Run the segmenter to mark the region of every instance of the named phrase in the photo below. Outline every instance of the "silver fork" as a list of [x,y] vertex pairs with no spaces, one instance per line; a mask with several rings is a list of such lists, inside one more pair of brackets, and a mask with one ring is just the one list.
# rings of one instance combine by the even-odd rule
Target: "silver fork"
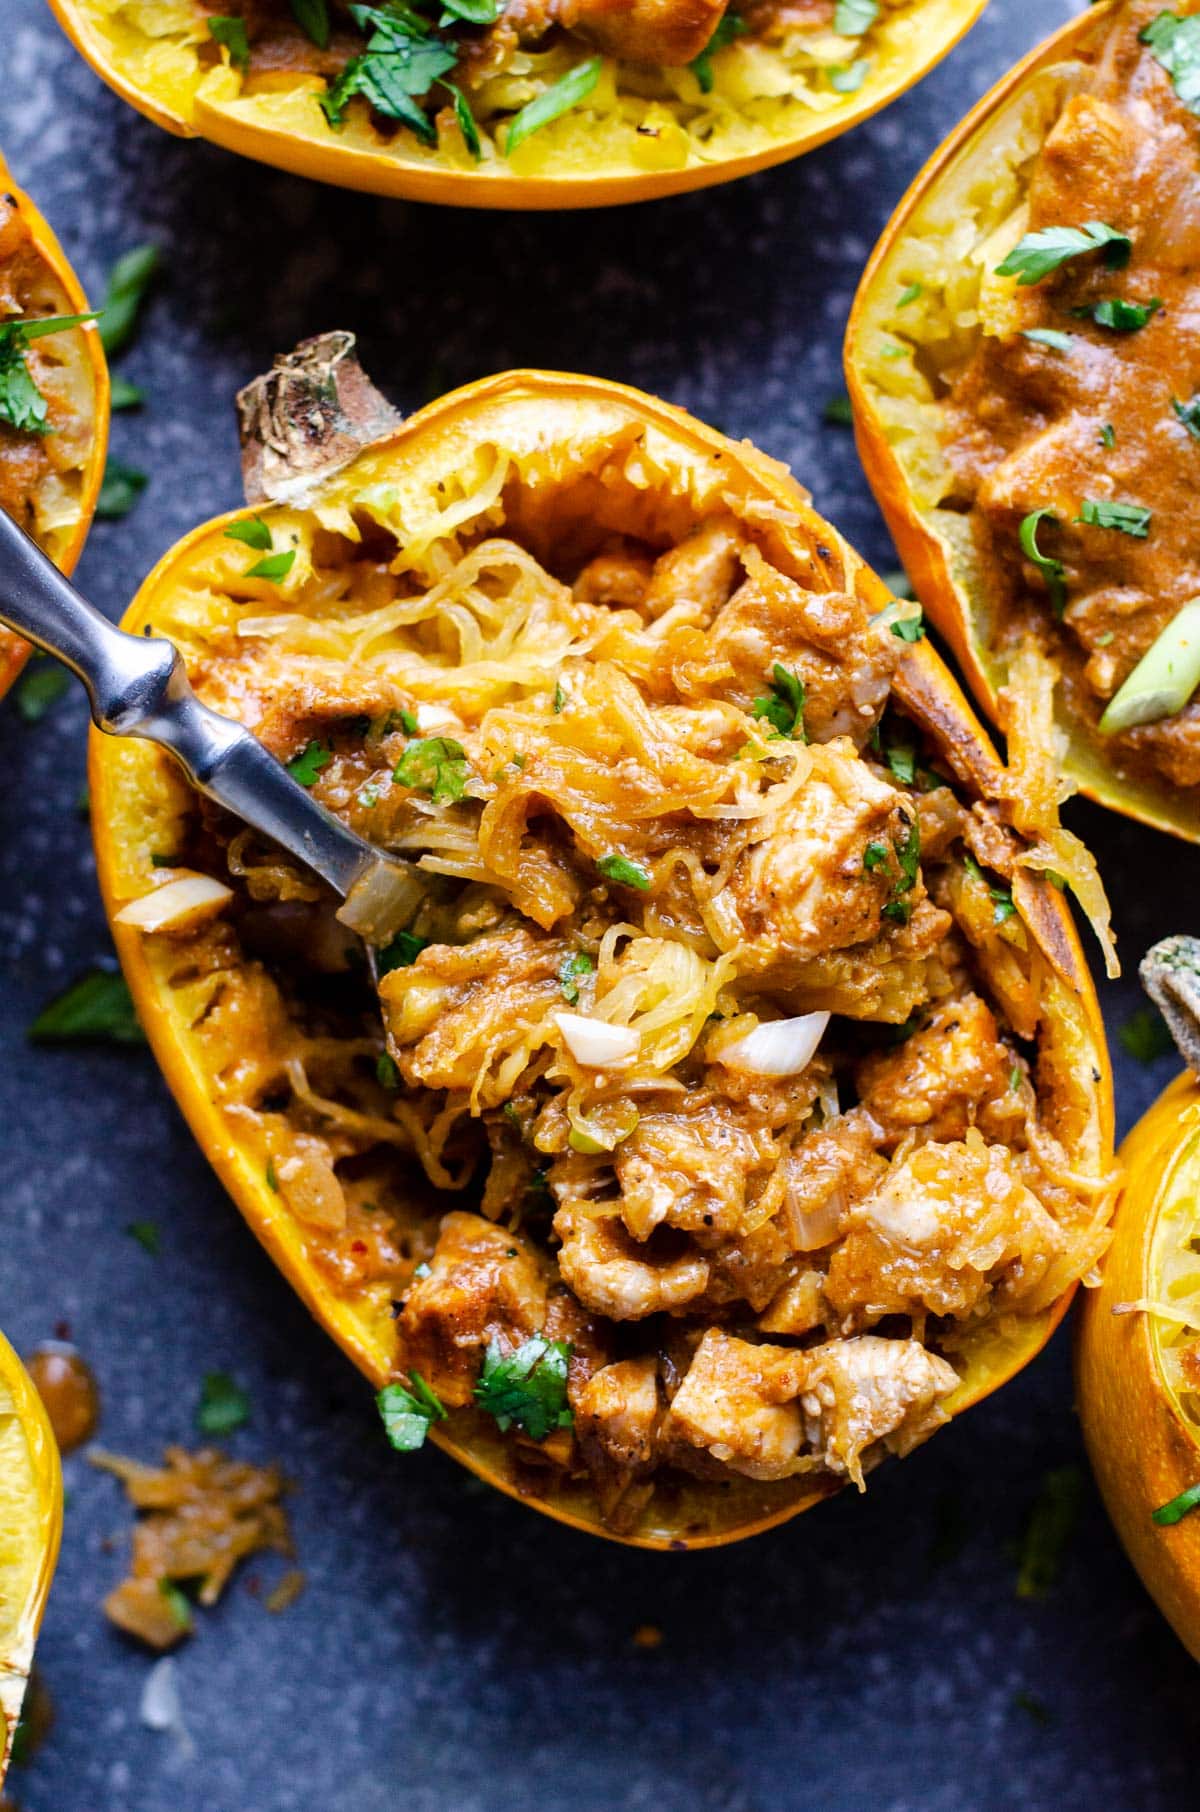
[[344,901],[337,916],[366,942],[374,976],[373,951],[411,919],[425,891],[411,864],[391,856],[362,839],[316,802],[246,727],[203,704],[193,693],[180,653],[165,637],[136,637],[116,628],[63,576],[32,539],[0,509],[0,622],[66,665],[84,682],[94,723],[106,734],[143,738],[167,750],[197,789],[283,848],[331,886]]

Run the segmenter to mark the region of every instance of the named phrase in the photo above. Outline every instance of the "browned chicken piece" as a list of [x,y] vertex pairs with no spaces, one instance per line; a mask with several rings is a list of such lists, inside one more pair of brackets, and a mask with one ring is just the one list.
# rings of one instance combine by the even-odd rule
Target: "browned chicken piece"
[[647,1494],[630,1489],[653,1472],[658,1463],[658,1434],[663,1412],[658,1385],[658,1360],[651,1354],[606,1365],[594,1373],[572,1398],[575,1432],[583,1457],[600,1496],[606,1518],[617,1528],[626,1528]]
[[707,626],[717,612],[727,604],[739,572],[743,540],[732,522],[715,517],[702,524],[657,559],[642,607],[655,620],[676,605],[687,605],[696,622]]
[[756,1175],[760,1189],[774,1168],[777,1153],[769,1132],[757,1133],[737,1123],[730,1111],[708,1097],[689,1107],[645,1115],[615,1153],[615,1170],[621,1190],[620,1213],[627,1229],[639,1242],[648,1238],[656,1226],[664,1225],[692,1233],[734,1234],[739,1230],[747,1202],[747,1184]]
[[851,1208],[873,1192],[887,1172],[887,1163],[877,1148],[881,1130],[861,1106],[808,1134],[785,1156],[786,1187],[778,1222],[793,1252],[809,1253],[833,1244],[843,1233]]
[[[762,941],[774,961],[815,956],[866,942],[879,934],[884,925],[883,911],[900,882],[896,849],[903,845],[913,818],[911,803],[865,765],[832,745],[812,750],[814,766],[809,780],[784,810],[775,829],[745,852],[735,867],[730,885],[748,943]],[[914,904],[921,896],[920,881],[906,897]]]
[[557,972],[568,946],[516,928],[478,938],[463,946],[435,944],[422,951],[414,963],[395,969],[381,980],[380,995],[389,1040],[404,1081],[411,1086],[471,1092],[482,1109],[497,1108],[516,1091],[523,1065],[515,1072],[499,1060],[519,1048],[526,1030],[532,1041],[529,1056],[545,1039],[556,1035],[547,1009],[564,1004]]
[[795,1274],[775,1296],[764,1313],[760,1315],[756,1325],[764,1333],[797,1337],[810,1333],[823,1324],[827,1311],[823,1295],[824,1273],[813,1269],[805,1269]]
[[1010,1085],[1016,1063],[1013,1052],[1001,1041],[992,1011],[980,997],[972,993],[937,1006],[924,1024],[896,1047],[871,1053],[858,1066],[856,1081],[860,1103],[883,1129],[882,1148],[891,1152],[912,1132],[937,1141],[961,1140],[970,1126],[979,1124],[988,1137],[1013,1143],[1021,1131],[1025,1110],[1021,1094]]
[[887,925],[879,936],[868,942],[796,961],[781,960],[764,949],[764,977],[788,989],[796,1012],[824,1009],[845,1016],[902,1025],[919,1006],[953,992],[956,980],[950,964],[952,917],[927,899],[918,899],[907,926]]
[[649,556],[631,551],[613,551],[597,555],[582,568],[576,577],[572,589],[573,597],[580,602],[612,609],[641,607],[654,569]]
[[398,1321],[402,1367],[419,1373],[448,1408],[470,1404],[486,1347],[495,1339],[506,1352],[538,1334],[572,1343],[571,1380],[583,1380],[596,1356],[595,1336],[585,1316],[557,1282],[552,1261],[522,1237],[467,1211],[445,1215],[427,1275],[415,1280]]
[[707,1260],[682,1237],[665,1229],[641,1245],[628,1234],[615,1209],[603,1210],[586,1203],[568,1202],[557,1213],[552,1226],[562,1245],[558,1255],[559,1270],[572,1291],[587,1308],[618,1321],[643,1319],[652,1314],[678,1311],[704,1294],[711,1273]]
[[1064,1243],[1060,1229],[1018,1175],[1012,1154],[1002,1146],[987,1147],[976,1131],[961,1143],[925,1144],[894,1162],[879,1190],[852,1212],[849,1231],[831,1255],[824,1291],[847,1332],[871,1325],[890,1314],[953,1316],[960,1319],[982,1310],[994,1295],[1014,1302],[1034,1292]]
[[808,1355],[796,1349],[767,1344],[755,1345],[711,1328],[704,1335],[662,1426],[664,1446],[680,1448],[682,1464],[690,1447],[737,1472],[761,1480],[785,1478],[804,1468],[800,1453],[804,1440],[804,1423],[798,1399],[808,1377]]
[[678,675],[683,691],[711,691],[750,710],[756,698],[770,693],[775,663],[798,675],[805,687],[804,726],[811,741],[822,744],[839,735],[849,736],[858,749],[864,745],[885,704],[902,644],[897,637],[871,624],[864,604],[851,594],[810,591],[769,565],[753,547],[742,555],[749,574],[717,617],[705,642],[703,656],[685,661]]
[[293,655],[288,659],[286,684],[281,686],[260,643],[248,637],[240,659],[223,652],[209,663],[199,662],[193,672],[193,685],[206,704],[245,723],[280,760],[288,760],[303,750],[311,739],[326,739],[338,723],[356,717],[380,718],[399,703],[395,687],[382,676],[367,669],[331,671],[330,662]]
[[634,63],[675,66],[687,64],[703,51],[725,12],[725,0],[554,0],[551,10],[556,21],[581,36],[609,56]]
[[1029,191],[1030,210],[1049,220],[1076,220],[1081,197],[1086,197],[1087,218],[1125,225],[1131,163],[1141,148],[1140,135],[1131,118],[1095,95],[1080,94],[1069,98],[1045,139],[1032,174]]
[[833,1341],[807,1350],[803,1355],[807,1368],[802,1399],[806,1440],[830,1472],[850,1477],[860,1490],[864,1489],[863,1461],[872,1462],[871,1449],[882,1442],[887,1451],[903,1455],[926,1439],[949,1419],[937,1402],[955,1388],[959,1380],[953,1367],[915,1341],[867,1336]]

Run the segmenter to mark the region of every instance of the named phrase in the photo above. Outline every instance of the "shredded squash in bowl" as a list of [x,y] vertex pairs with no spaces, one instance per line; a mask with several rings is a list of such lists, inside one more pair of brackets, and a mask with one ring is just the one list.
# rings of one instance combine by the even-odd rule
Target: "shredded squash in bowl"
[[742,12],[717,0],[462,0],[441,9],[386,0],[370,5],[327,0],[51,0],[58,17],[89,62],[126,98],[170,130],[200,134],[248,155],[348,186],[473,206],[556,207],[638,199],[718,182],[810,149],[883,106],[924,74],[976,20],[986,0],[755,0]]
[[[142,1017],[193,1124],[261,1235],[325,1322],[377,1381],[399,1446],[431,1432],[478,1469],[558,1515],[653,1545],[723,1539],[780,1519],[923,1438],[1033,1355],[1104,1246],[1112,1187],[1107,1069],[1094,999],[1060,895],[1025,865],[1030,846],[1008,824],[1007,777],[918,626],[774,463],[638,393],[591,380],[516,373],[447,398],[325,476],[274,474],[274,504],[196,530],[147,581],[126,623],[171,637],[205,700],[248,723],[324,804],[377,844],[411,856],[427,890],[414,920],[383,953],[378,997],[331,900],[308,874],[196,799],[155,751],[96,741],[92,798],[104,888]],[[128,907],[186,872],[220,879],[207,922],[143,933]],[[289,436],[276,422],[251,452],[254,469]]]

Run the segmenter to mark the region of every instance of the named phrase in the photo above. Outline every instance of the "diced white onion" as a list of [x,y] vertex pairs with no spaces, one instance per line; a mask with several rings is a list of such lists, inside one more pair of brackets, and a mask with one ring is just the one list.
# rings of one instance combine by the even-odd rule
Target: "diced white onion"
[[795,1017],[761,1023],[752,1031],[719,1053],[719,1060],[727,1066],[743,1072],[767,1076],[782,1077],[796,1075],[805,1070],[815,1054],[830,1019],[829,1011],[820,1011]]
[[152,1731],[171,1733],[182,1753],[190,1756],[194,1751],[194,1745],[183,1719],[175,1662],[172,1657],[163,1657],[152,1667],[145,1680],[141,1697],[140,1714],[142,1723]]
[[844,1192],[838,1187],[819,1207],[804,1209],[798,1206],[795,1194],[790,1186],[786,1198],[787,1225],[790,1242],[797,1251],[806,1252],[816,1251],[832,1243],[840,1234],[845,1211]]
[[460,717],[443,705],[423,701],[416,704],[414,712],[419,732],[422,736],[457,735],[463,732],[465,725]]
[[625,1062],[637,1054],[640,1046],[639,1034],[634,1030],[578,1014],[560,1012],[553,1015],[567,1048],[578,1063],[588,1067],[602,1068]]
[[114,915],[115,922],[134,926],[146,932],[180,931],[189,930],[220,913],[233,897],[231,889],[212,877],[197,873],[185,873],[131,902]]

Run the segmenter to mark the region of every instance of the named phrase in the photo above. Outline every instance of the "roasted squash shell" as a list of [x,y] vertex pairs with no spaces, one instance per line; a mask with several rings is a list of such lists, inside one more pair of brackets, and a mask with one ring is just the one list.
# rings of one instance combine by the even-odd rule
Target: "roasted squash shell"
[[12,1347],[0,1335],[0,1781],[2,1785],[30,1671],[35,1643],[55,1568],[61,1535],[63,1504],[60,1460],[56,1443],[43,1403]]
[[[1011,243],[992,244],[992,235],[1012,221],[1027,192],[1030,169],[1065,100],[1085,81],[1126,1],[1103,0],[1038,46],[984,97],[929,160],[899,204],[867,265],[852,309],[845,345],[845,362],[860,457],[903,562],[929,616],[954,653],[980,706],[992,720],[1006,727],[1007,659],[994,638],[988,578],[962,513],[942,502],[945,486],[939,442],[937,373],[960,365],[980,337],[981,283]],[[1200,841],[1200,818],[1194,797],[1154,775],[1119,770],[1105,739],[1063,710],[1060,698],[1056,711],[1066,745],[1064,776],[1083,794],[1140,822]]]
[[[55,425],[52,456],[27,489],[19,471],[25,445],[40,439],[0,425],[0,461],[10,457],[17,463],[16,487],[27,525],[57,565],[69,574],[80,556],[93,518],[105,468],[109,413],[109,379],[99,333],[92,323],[38,341],[38,358]],[[39,317],[85,313],[89,307],[84,292],[50,226],[26,194],[16,187],[0,154],[0,192],[13,215],[0,243],[0,284],[5,318],[24,312]],[[27,644],[0,628],[0,696],[8,689],[29,655]]]
[[[200,136],[244,156],[342,187],[451,205],[513,209],[577,208],[638,201],[723,183],[813,150],[889,104],[930,70],[978,20],[987,0],[903,0],[884,6],[863,47],[871,52],[865,72],[855,62],[853,84],[806,81],[822,68],[844,64],[848,43],[827,27],[799,29],[815,43],[786,62],[773,48],[739,39],[717,52],[712,92],[706,96],[687,63],[665,71],[606,58],[594,92],[578,112],[565,115],[526,140],[510,161],[487,141],[483,158],[475,163],[450,118],[439,124],[438,143],[425,146],[407,128],[392,134],[379,130],[359,100],[339,132],[328,125],[317,103],[322,77],[269,71],[244,77],[227,62],[202,61],[208,12],[190,0],[170,0],[150,31],[143,29],[147,8],[133,0],[51,0],[52,9],[77,49],[109,86],[153,122],[180,136]],[[575,62],[607,47],[608,23],[594,41],[572,37]]]
[[[801,561],[819,561],[878,609],[890,603],[886,588],[817,514],[786,468],[655,399],[617,384],[580,376],[521,371],[477,382],[426,407],[331,472],[283,479],[293,502],[261,505],[261,518],[285,537],[298,509],[315,510],[324,524],[346,523],[354,498],[369,488],[412,525],[453,519],[458,499],[501,461],[539,522],[583,475],[601,473],[626,448],[645,532],[676,533],[717,509],[730,512],[752,534],[785,536]],[[195,812],[195,800],[166,759],[145,745],[96,735],[90,755],[92,818],[103,898],[137,1009],[169,1085],[204,1151],[256,1235],[314,1315],[374,1386],[389,1380],[397,1364],[397,1332],[388,1293],[340,1282],[264,1174],[263,1152],[243,1117],[220,1105],[239,1066],[257,1061],[253,1017],[244,1019],[240,1050],[204,1016],[205,978],[189,965],[186,940],[146,936],[116,915],[155,883],[154,856],[179,847],[180,828]],[[1097,1002],[1064,897],[1040,877],[1020,868],[1013,883],[1017,908],[1035,948],[1040,979],[1038,1088],[1074,1169],[1102,1194],[1111,1164],[1112,1112],[1109,1067]],[[738,1477],[716,1489],[692,1479],[623,1539],[650,1548],[709,1547],[768,1528],[809,1507],[834,1487],[809,1477],[766,1483]],[[938,655],[924,639],[904,651],[893,695],[955,774],[966,796],[1003,801],[1007,777],[984,732]],[[432,1425],[430,1437],[489,1483],[576,1528],[610,1535],[589,1482],[563,1474],[533,1483],[492,1420],[470,1407]],[[961,1382],[944,1406],[954,1414],[988,1395],[1036,1355],[1066,1312],[1070,1289],[1049,1308],[966,1337]],[[233,513],[203,524],[167,553],[142,586],[123,620],[126,630],[172,632],[174,605],[216,561],[228,566]],[[277,457],[278,441],[261,443],[253,495],[279,488],[281,474],[264,484],[261,460]],[[600,492],[584,490],[574,506],[595,510]],[[431,1211],[413,1198],[413,1227]]]

